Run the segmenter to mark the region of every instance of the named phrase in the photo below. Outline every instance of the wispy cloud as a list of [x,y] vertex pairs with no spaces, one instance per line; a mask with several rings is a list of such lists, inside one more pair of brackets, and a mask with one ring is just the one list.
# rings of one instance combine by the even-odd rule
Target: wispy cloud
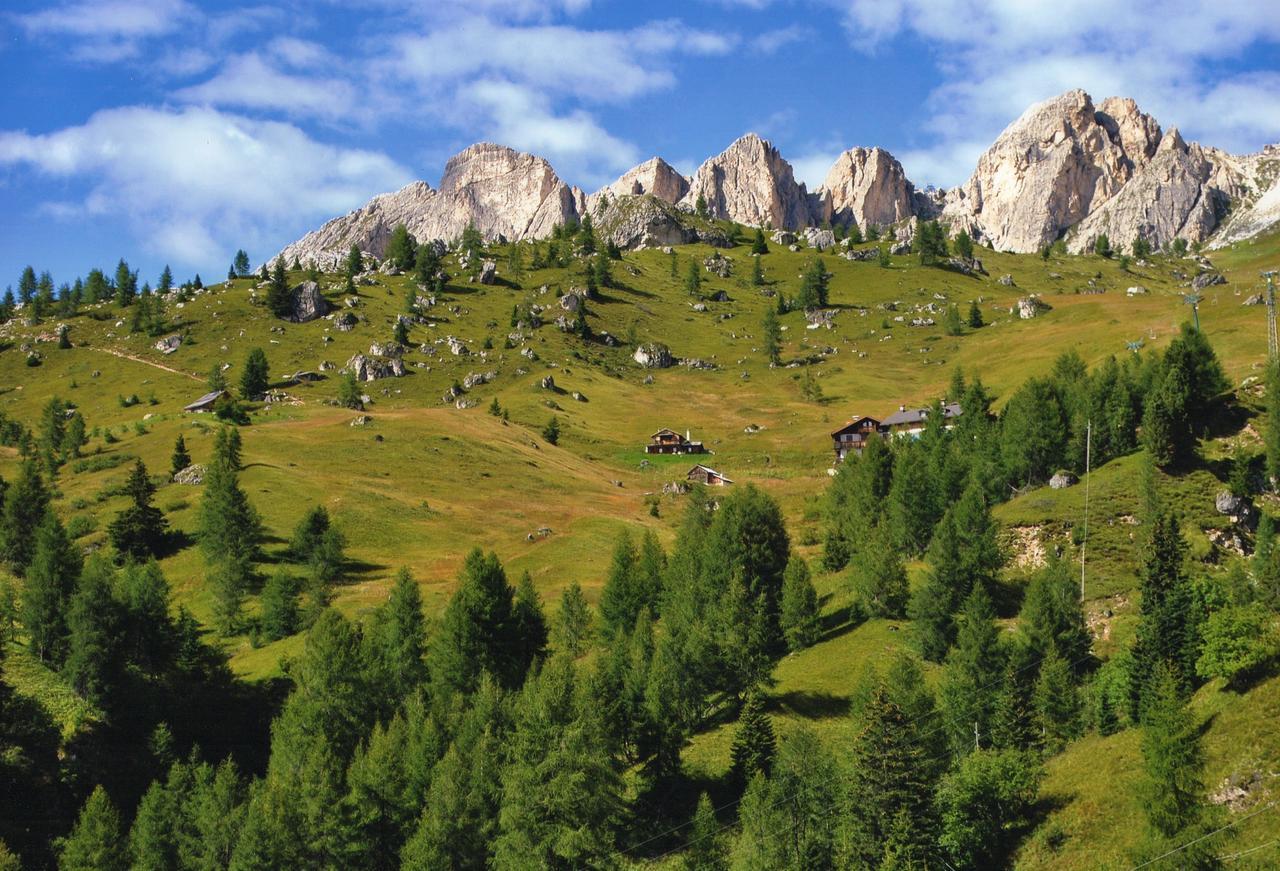
[[799,25],[791,25],[787,27],[766,31],[751,38],[749,42],[750,48],[756,52],[762,54],[770,55],[789,45],[806,40],[812,35],[809,28]]
[[[332,121],[353,120],[360,114],[355,86],[345,80],[323,76],[299,75],[281,71],[256,52],[231,58],[214,77],[202,83],[176,91],[174,96],[180,101],[216,106],[275,111],[292,118],[311,117]],[[289,44],[286,50],[298,58],[299,45]]]
[[36,12],[15,16],[16,23],[31,37],[72,38],[69,52],[72,57],[84,61],[110,62],[136,56],[143,41],[173,33],[187,21],[200,16],[196,9],[184,0],[88,0],[59,5]]
[[142,246],[180,263],[198,265],[219,261],[238,246],[265,248],[321,219],[349,210],[367,199],[371,191],[393,190],[412,178],[411,174],[380,152],[323,145],[289,123],[252,120],[206,108],[172,110],[132,107],[97,112],[84,124],[37,136],[23,131],[0,132],[0,166],[21,165],[52,177],[87,179],[91,186],[80,207],[88,215],[124,216]]

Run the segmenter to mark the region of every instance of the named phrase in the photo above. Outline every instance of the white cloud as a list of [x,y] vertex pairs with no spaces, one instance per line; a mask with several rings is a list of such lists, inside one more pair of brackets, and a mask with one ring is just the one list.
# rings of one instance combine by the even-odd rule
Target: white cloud
[[459,95],[468,104],[484,109],[488,119],[485,136],[500,143],[544,157],[570,180],[593,188],[612,180],[617,173],[638,163],[638,152],[634,146],[611,135],[589,114],[579,109],[560,115],[555,113],[546,97],[528,88],[505,81],[483,80],[467,85]]
[[122,38],[133,39],[162,35],[174,31],[183,19],[191,16],[194,11],[184,0],[87,0],[89,2],[69,3],[29,14],[16,16],[18,23],[30,34],[68,35],[94,39]]
[[763,54],[773,54],[785,46],[808,39],[811,33],[808,28],[798,25],[792,25],[787,27],[771,30],[758,34],[750,40],[750,47],[757,52]]
[[392,190],[412,178],[408,172],[381,153],[321,144],[288,123],[251,120],[206,108],[166,109],[130,107],[97,112],[85,124],[38,136],[21,131],[0,132],[0,165],[27,165],[51,177],[88,179],[90,187],[80,208],[89,215],[125,220],[142,246],[177,263],[200,266],[221,262],[240,245],[268,251],[317,222],[362,204],[372,191]]
[[[259,110],[273,110],[291,117],[314,117],[333,121],[350,119],[357,110],[356,89],[349,83],[341,79],[290,74],[274,68],[256,52],[233,57],[225,63],[217,75],[203,83],[179,90],[174,96],[184,102]],[[290,45],[285,50],[287,57],[302,58],[297,45]]]
[[[1097,101],[1112,95],[1131,96],[1166,128],[1177,125],[1186,136],[1233,150],[1251,150],[1280,136],[1276,73],[1232,75],[1214,67],[1254,45],[1280,40],[1280,16],[1260,15],[1255,0],[1141,0],[1125,3],[1095,0],[844,0],[845,24],[854,46],[874,52],[895,36],[910,34],[938,47],[944,81],[928,99],[926,129],[936,143],[913,151],[903,160],[918,181],[954,185],[971,172],[975,141],[988,143],[1029,105],[1075,87],[1086,89]],[[940,174],[919,178],[918,171]]]
[[808,191],[813,192],[824,182],[827,174],[844,149],[838,146],[827,146],[802,150],[795,158],[788,158],[797,179],[805,183]]

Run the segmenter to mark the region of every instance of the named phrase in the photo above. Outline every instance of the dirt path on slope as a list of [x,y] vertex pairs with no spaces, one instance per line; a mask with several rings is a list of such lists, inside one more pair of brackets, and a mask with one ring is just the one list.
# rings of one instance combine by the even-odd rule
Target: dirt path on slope
[[82,346],[92,350],[146,365],[200,382],[204,380],[198,376],[134,355],[108,348],[102,348],[90,346]]

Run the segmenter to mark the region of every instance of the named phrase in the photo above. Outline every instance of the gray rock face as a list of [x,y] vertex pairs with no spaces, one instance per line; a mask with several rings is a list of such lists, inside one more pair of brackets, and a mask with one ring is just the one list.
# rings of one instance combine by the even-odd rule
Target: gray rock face
[[1020,319],[1032,319],[1047,311],[1051,310],[1051,307],[1037,296],[1032,296],[1018,300],[1016,308],[1017,313]]
[[178,350],[182,343],[182,337],[176,334],[159,339],[154,345],[155,349],[166,355],[171,354]]
[[368,382],[390,377],[402,377],[405,373],[404,364],[400,358],[382,359],[356,354],[348,362],[345,369],[353,375],[359,382]]
[[479,283],[485,285],[493,285],[496,278],[496,263],[490,259],[482,262],[478,278]]
[[834,233],[830,230],[811,227],[806,229],[805,234],[806,243],[810,248],[821,251],[835,246],[835,240]]
[[321,292],[317,283],[313,281],[306,281],[294,288],[291,293],[291,313],[289,320],[296,323],[308,322],[324,316],[329,310],[329,304]]
[[394,228],[402,222],[418,240],[455,239],[470,222],[487,238],[525,239],[547,236],[554,225],[578,217],[581,195],[562,182],[545,159],[497,145],[482,143],[469,147],[448,161],[438,191],[419,180],[396,192],[379,195],[364,206],[311,232],[279,253],[289,262],[296,256],[303,262],[315,261],[319,268],[329,270],[344,262],[352,244],[381,258]]
[[173,474],[172,479],[173,483],[192,485],[197,485],[202,484],[206,470],[204,465],[198,464],[192,464]]
[[1201,290],[1211,286],[1226,284],[1226,279],[1221,273],[1214,271],[1210,271],[1201,273],[1193,278],[1191,284],[1192,288],[1196,290]]
[[804,185],[795,181],[792,167],[769,142],[752,133],[739,138],[720,154],[705,161],[695,172],[688,191],[679,203],[693,210],[700,195],[705,199],[709,213],[715,218],[726,219],[749,225],[770,224],[775,227],[794,229],[817,223]]
[[644,343],[637,347],[632,358],[641,366],[645,368],[669,368],[675,363],[670,351],[666,346],[659,343]]
[[1076,475],[1068,471],[1059,471],[1052,476],[1049,481],[1050,488],[1055,489],[1063,489],[1071,486],[1077,483],[1078,479]]
[[843,152],[835,161],[818,192],[829,200],[832,221],[840,223],[851,221],[864,228],[869,224],[886,225],[909,219],[916,213],[914,202],[914,186],[907,178],[901,164],[888,152],[880,148],[858,148]]
[[592,212],[594,224],[600,237],[625,249],[659,248],[690,243],[697,239],[697,233],[689,224],[688,216],[672,205],[655,195],[644,194],[638,196],[630,195],[598,200]]
[[[1154,122],[1123,101],[1103,103],[1119,113],[1119,118],[1097,111],[1087,93],[1076,89],[1031,107],[1002,133],[978,161],[977,168],[966,184],[948,194],[942,218],[963,226],[971,226],[982,239],[996,249],[1031,252],[1056,239],[1064,229],[1075,225],[1117,193],[1156,145],[1149,140],[1160,132]],[[1135,153],[1125,152],[1126,139]]]
[[649,195],[665,203],[673,204],[681,200],[689,190],[689,180],[660,157],[654,157],[624,173],[617,181],[592,196],[597,197],[606,193],[614,197]]

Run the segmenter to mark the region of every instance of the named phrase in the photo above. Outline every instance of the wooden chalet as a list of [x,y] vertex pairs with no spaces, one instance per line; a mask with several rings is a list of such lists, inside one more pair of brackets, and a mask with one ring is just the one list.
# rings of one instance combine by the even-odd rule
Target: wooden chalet
[[849,453],[861,454],[868,439],[880,436],[879,432],[880,422],[876,419],[864,416],[859,418],[855,416],[844,426],[832,433],[833,446],[837,462],[844,460]]
[[649,444],[645,446],[645,453],[650,454],[697,454],[706,453],[702,441],[691,441],[688,431],[683,436],[677,432],[668,428],[663,428],[651,435]]
[[724,486],[734,483],[730,479],[713,469],[701,464],[696,464],[685,477],[688,482],[703,484],[707,486]]
[[196,413],[211,411],[216,402],[226,393],[222,390],[217,390],[206,394],[198,399],[194,402],[184,407],[184,412],[198,412]]

